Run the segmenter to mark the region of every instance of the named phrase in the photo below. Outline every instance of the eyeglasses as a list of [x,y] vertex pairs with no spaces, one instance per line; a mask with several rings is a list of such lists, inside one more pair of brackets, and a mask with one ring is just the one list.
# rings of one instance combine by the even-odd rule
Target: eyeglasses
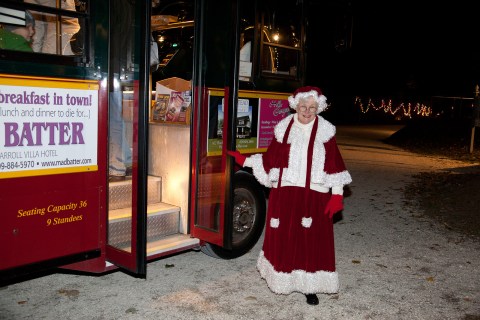
[[308,110],[309,113],[316,113],[318,109],[316,106],[311,106],[307,108],[307,106],[301,105],[303,106],[299,106],[298,109],[302,112],[304,112]]

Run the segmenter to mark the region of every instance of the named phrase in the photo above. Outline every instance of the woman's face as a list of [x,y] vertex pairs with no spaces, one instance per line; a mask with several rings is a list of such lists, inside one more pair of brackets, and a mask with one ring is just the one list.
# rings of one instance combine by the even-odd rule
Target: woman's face
[[314,120],[317,114],[318,108],[318,106],[315,100],[312,96],[308,97],[304,98],[306,99],[300,99],[298,104],[296,108],[296,111],[298,115],[298,120],[303,124],[307,124]]

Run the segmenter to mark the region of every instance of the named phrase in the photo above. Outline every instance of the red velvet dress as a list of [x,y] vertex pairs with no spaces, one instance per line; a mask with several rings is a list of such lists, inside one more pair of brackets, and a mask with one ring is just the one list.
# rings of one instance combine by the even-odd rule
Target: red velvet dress
[[[283,169],[279,170],[278,185],[270,190],[264,245],[257,263],[257,268],[273,292],[281,294],[287,294],[297,291],[305,294],[314,293],[338,293],[339,284],[335,266],[334,236],[332,219],[324,214],[326,204],[331,197],[331,192],[321,192],[311,189],[310,185],[315,139],[318,128],[318,116],[313,126],[308,147],[306,180],[305,187],[291,186],[293,185],[282,186]],[[291,152],[285,147],[293,122],[292,118],[285,132],[282,143],[273,140],[267,151],[262,157],[262,166],[267,174],[274,168],[287,168]],[[325,176],[340,174],[341,178],[337,184],[345,184],[351,181],[333,136],[323,143],[325,150],[323,171]],[[258,168],[253,166],[254,175]]]

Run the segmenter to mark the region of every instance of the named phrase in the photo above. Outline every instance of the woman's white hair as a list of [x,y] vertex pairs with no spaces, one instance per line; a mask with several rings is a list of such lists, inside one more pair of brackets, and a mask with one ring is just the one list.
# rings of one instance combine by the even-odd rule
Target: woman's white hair
[[289,104],[292,109],[296,110],[297,107],[300,100],[303,100],[307,98],[312,97],[315,101],[318,107],[317,114],[323,111],[327,108],[326,97],[322,93],[322,92],[318,87],[306,86],[307,87],[302,87],[296,90],[293,95],[288,97]]

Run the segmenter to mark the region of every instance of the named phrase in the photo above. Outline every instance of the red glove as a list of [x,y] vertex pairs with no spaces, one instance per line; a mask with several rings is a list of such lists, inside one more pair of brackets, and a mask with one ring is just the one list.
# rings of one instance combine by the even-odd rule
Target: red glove
[[235,158],[235,162],[239,164],[241,166],[243,166],[244,163],[246,159],[247,158],[238,151],[227,151],[227,154]]
[[325,214],[332,218],[334,214],[344,209],[343,202],[343,196],[341,195],[336,194],[332,194],[330,199],[327,204],[325,210]]

